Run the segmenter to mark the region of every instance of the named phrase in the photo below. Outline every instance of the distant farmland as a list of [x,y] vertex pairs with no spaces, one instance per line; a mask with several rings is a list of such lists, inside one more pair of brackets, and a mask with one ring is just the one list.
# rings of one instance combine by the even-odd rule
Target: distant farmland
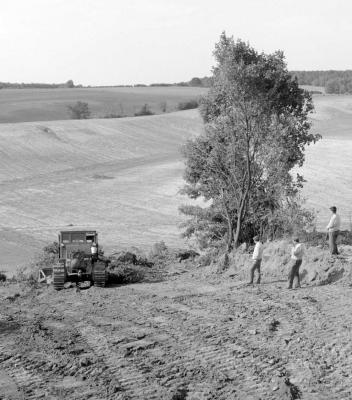
[[166,112],[175,111],[178,103],[195,99],[206,92],[207,88],[187,87],[123,87],[119,88],[80,88],[70,89],[66,88],[60,89],[0,89],[0,123],[47,121],[71,119],[66,107],[78,101],[88,102],[93,118],[102,118],[110,114],[133,116],[135,112],[139,111],[143,105],[147,103],[154,114],[162,114],[165,106]]

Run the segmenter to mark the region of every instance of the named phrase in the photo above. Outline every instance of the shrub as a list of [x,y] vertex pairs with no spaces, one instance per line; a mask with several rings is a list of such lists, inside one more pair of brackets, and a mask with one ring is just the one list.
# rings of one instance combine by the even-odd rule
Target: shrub
[[149,105],[146,103],[145,103],[140,110],[134,113],[135,116],[143,116],[154,115],[154,114],[150,109]]
[[191,100],[183,102],[179,102],[177,106],[177,109],[181,111],[181,110],[185,110],[198,108],[199,104],[198,100],[194,99],[195,100]]
[[5,282],[7,279],[7,277],[4,273],[0,272],[0,282]]
[[128,265],[121,265],[114,269],[109,272],[109,282],[119,284],[127,284],[140,282],[144,279],[145,275],[144,270],[140,266]]
[[167,103],[166,101],[162,101],[160,104],[160,108],[163,113],[165,113],[167,110]]
[[164,241],[160,241],[160,242],[155,243],[152,247],[149,253],[149,258],[164,256],[167,252],[168,254],[168,249]]
[[59,254],[59,245],[57,242],[53,242],[44,247],[42,253],[38,254],[36,258],[30,263],[26,266],[20,268],[14,277],[14,281],[25,281],[28,283],[33,284],[37,282],[40,269],[51,267],[58,262]]
[[57,255],[58,257],[59,251],[59,243],[55,241],[50,244],[46,245],[43,249],[43,253],[46,255]]
[[66,106],[72,119],[87,119],[90,117],[91,113],[88,103],[79,101],[78,101],[73,105]]
[[103,117],[104,119],[117,118],[124,118],[127,116],[125,115],[118,114],[112,113],[107,113],[109,114],[105,114]]

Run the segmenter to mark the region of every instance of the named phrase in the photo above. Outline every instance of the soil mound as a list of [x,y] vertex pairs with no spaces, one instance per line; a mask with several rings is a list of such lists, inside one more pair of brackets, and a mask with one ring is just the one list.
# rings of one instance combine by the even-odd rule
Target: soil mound
[[[331,256],[328,250],[317,247],[306,247],[305,255],[300,270],[301,282],[318,285],[330,284],[341,280],[347,283],[352,282],[352,246],[344,245],[339,247],[340,254],[337,256]],[[266,243],[261,267],[263,280],[267,281],[272,280],[281,280],[287,278],[290,270],[291,261],[290,257],[291,243],[285,240]],[[229,267],[225,272],[225,276],[235,276],[242,280],[248,280],[249,270],[252,263],[251,257],[251,253],[244,248],[241,248],[235,252],[232,252],[229,256]]]

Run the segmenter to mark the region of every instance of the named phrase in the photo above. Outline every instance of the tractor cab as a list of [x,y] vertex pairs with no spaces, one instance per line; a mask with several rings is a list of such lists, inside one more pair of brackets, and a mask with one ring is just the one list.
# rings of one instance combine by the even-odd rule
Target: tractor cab
[[65,261],[73,260],[72,259],[75,253],[80,253],[89,259],[91,255],[91,248],[94,242],[98,247],[98,235],[96,231],[61,231],[58,236],[59,248],[59,259]]
[[[106,262],[102,261],[98,256],[99,247],[98,246],[98,233],[94,230],[81,230],[77,231],[61,231],[58,236],[59,248],[59,264],[53,268],[53,281],[55,289],[62,289],[65,282],[70,281],[78,282],[88,280],[98,286],[105,286],[107,277]],[[94,251],[94,257],[92,255]]]

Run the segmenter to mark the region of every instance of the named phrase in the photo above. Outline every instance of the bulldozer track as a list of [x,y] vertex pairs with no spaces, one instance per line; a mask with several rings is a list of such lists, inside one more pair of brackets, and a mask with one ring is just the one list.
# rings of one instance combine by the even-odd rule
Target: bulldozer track
[[105,287],[107,279],[107,275],[105,263],[101,262],[102,261],[97,261],[94,266],[93,271],[93,281],[95,286],[100,287]]
[[62,264],[58,264],[53,267],[53,286],[55,290],[62,290],[64,287],[66,274],[65,273],[65,268]]

